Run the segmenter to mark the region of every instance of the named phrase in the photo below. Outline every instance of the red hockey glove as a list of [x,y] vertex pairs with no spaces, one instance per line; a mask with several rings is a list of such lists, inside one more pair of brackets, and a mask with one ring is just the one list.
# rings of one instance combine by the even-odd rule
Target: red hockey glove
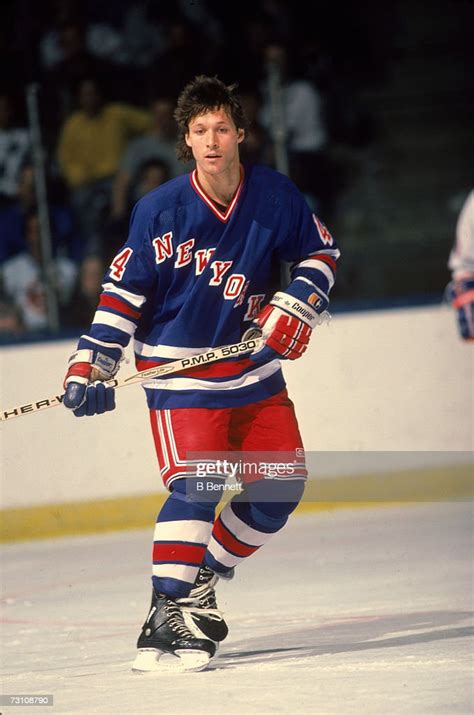
[[123,356],[123,347],[117,344],[106,344],[84,336],[79,340],[78,349],[70,358],[68,364],[68,370],[64,382],[65,393],[63,404],[74,411],[75,416],[91,416],[115,409],[115,397],[113,388],[104,386],[102,382],[111,379],[117,372]]
[[286,292],[277,292],[268,305],[264,307],[252,324],[251,328],[244,334],[243,340],[248,339],[255,329],[259,329],[265,341],[263,347],[250,355],[251,359],[258,361],[280,358],[293,360],[301,357],[307,348],[313,327],[321,322],[320,316],[314,309]]

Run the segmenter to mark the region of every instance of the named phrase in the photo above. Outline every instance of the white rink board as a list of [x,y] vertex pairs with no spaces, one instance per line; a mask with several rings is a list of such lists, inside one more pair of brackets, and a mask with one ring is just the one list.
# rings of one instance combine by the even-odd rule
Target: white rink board
[[[295,404],[307,451],[347,451],[459,452],[473,449],[472,410],[473,346],[458,339],[454,312],[446,306],[335,315],[330,326],[318,328],[306,355],[299,361],[284,364],[290,394]],[[100,417],[77,419],[60,407],[7,422],[0,427],[2,508],[99,499],[155,492],[162,489],[159,477],[143,391],[138,385],[117,391],[118,410]],[[1,406],[6,409],[58,394],[68,358],[76,346],[71,340],[0,348]],[[341,471],[336,453],[328,476],[341,474],[346,455],[340,455]],[[121,369],[123,374],[135,371],[132,361]],[[404,454],[403,467],[410,467],[410,456]],[[420,459],[413,455],[414,466],[419,467]]]

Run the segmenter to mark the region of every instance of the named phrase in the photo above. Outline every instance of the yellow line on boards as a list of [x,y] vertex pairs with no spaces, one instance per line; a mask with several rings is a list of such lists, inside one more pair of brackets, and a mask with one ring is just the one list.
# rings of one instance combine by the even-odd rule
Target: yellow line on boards
[[[452,467],[429,469],[407,470],[376,475],[371,474],[327,479],[313,479],[308,480],[303,498],[294,514],[341,509],[421,503],[435,501],[439,502],[474,498],[473,465],[457,465]],[[153,531],[156,516],[167,496],[166,492],[137,496],[131,496],[85,502],[74,502],[5,509],[1,511],[0,542],[9,542],[113,531],[148,528]],[[231,496],[230,494],[221,504],[220,509]]]

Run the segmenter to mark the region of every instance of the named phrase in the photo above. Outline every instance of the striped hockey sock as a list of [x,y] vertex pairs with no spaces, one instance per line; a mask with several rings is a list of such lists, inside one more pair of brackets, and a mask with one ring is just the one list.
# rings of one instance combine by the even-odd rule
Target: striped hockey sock
[[[304,490],[304,482],[299,480],[284,485],[284,500],[277,501],[278,492],[283,493],[278,486],[272,485],[273,492],[265,494],[265,486],[252,486],[226,504],[215,523],[203,563],[218,573],[225,573],[255,552],[286,524],[289,515],[297,506]],[[273,496],[274,501],[262,501],[263,497]]]
[[155,591],[173,598],[179,598],[188,596],[196,578],[200,566],[203,560],[212,531],[215,514],[215,502],[197,503],[186,497],[184,479],[175,482],[173,491],[164,504],[158,516],[155,528],[153,550],[153,573],[152,580]]

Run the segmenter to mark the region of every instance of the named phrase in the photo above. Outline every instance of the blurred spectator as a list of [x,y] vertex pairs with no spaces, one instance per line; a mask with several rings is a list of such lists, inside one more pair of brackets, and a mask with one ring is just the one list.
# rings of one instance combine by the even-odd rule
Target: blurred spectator
[[[95,53],[94,48],[88,40],[88,23],[84,21],[76,8],[71,8],[69,2],[63,6],[60,2],[54,26],[40,41],[40,59],[42,63],[43,89],[44,100],[42,104],[45,119],[46,141],[48,145],[52,145],[63,122],[74,109],[76,88],[83,77],[99,77],[107,85],[109,93],[113,91],[114,85],[120,78],[115,66],[100,54]],[[102,37],[105,48],[111,43]]]
[[0,338],[4,337],[8,338],[20,336],[24,330],[21,318],[20,312],[16,306],[8,300],[6,296],[3,295],[3,292],[0,292]]
[[[228,16],[228,10],[225,4],[215,4],[214,9],[218,15],[218,19],[224,24],[225,40],[224,45],[218,49],[219,53],[208,74],[215,72],[215,67],[219,68],[219,76],[230,82],[238,81],[240,87],[255,89],[259,87],[265,75],[262,59],[263,49],[270,41],[272,37],[279,36],[280,21],[274,27],[272,15],[267,13],[263,6],[265,2],[256,2],[246,8],[246,13],[234,14],[230,24]],[[286,20],[284,11],[282,18],[284,24]],[[242,48],[246,48],[243,56]],[[287,27],[291,27],[291,22]]]
[[[314,85],[303,78],[293,76],[288,47],[278,42],[273,42],[266,45],[263,52],[263,60],[266,67],[274,66],[278,70],[281,80],[283,109],[291,178],[308,197],[313,197],[316,203],[315,207],[326,221],[331,209],[336,189],[334,185],[334,170],[327,152],[328,135],[324,117],[323,98]],[[272,126],[272,108],[268,88],[265,83],[263,87],[263,104],[260,118],[263,125],[271,132]]]
[[119,53],[122,45],[122,39],[119,31],[107,22],[90,21],[79,2],[68,0],[57,0],[54,4],[52,23],[39,40],[39,50],[40,62],[45,69],[51,70],[78,57],[104,57],[112,59]]
[[170,167],[165,162],[158,158],[151,158],[143,163],[139,168],[132,190],[132,205],[146,194],[172,178]]
[[131,185],[136,181],[138,172],[143,163],[149,159],[160,159],[168,165],[170,172],[170,178],[192,170],[193,163],[184,164],[178,160],[176,153],[177,131],[177,126],[173,116],[174,108],[174,100],[164,97],[153,100],[151,104],[151,114],[153,118],[153,127],[149,132],[133,140],[128,144],[120,163],[120,168],[116,175],[113,186],[112,219],[121,219],[127,214],[130,201],[136,201],[130,193]]
[[46,94],[45,109],[56,127],[74,110],[75,86],[82,77],[99,77],[107,88],[107,94],[111,100],[141,104],[144,88],[148,81],[148,72],[153,63],[167,47],[165,27],[156,23],[152,13],[153,4],[149,2],[118,2],[88,6],[78,0],[57,0],[53,25],[44,32],[39,44],[39,53]]
[[[25,230],[24,234],[25,250],[6,260],[0,267],[3,287],[5,295],[19,311],[22,323],[27,331],[41,331],[48,328],[48,320],[45,296],[45,287],[42,274],[41,245],[38,214],[35,208],[31,208],[25,218]],[[57,256],[53,259],[54,263],[56,282],[56,291],[59,304],[64,305],[70,300],[78,272],[77,265],[67,257]]]
[[186,0],[177,0],[177,5],[182,16],[196,27],[200,27],[202,33],[206,39],[206,44],[213,46],[217,46],[225,43],[225,29],[222,22],[218,18],[215,13],[215,8],[208,5],[215,5],[204,0],[197,3]]
[[272,140],[269,133],[260,121],[260,115],[262,106],[260,94],[257,90],[248,89],[240,93],[240,97],[249,125],[245,140],[241,146],[240,151],[240,155],[243,162],[272,165],[274,165],[274,156]]
[[160,94],[175,98],[182,87],[196,75],[208,70],[209,64],[209,55],[213,54],[214,47],[209,43],[204,43],[201,32],[190,23],[178,16],[170,19],[165,26],[167,45],[165,49],[156,60],[150,70],[149,87],[149,93],[159,90]]
[[[19,177],[16,195],[11,202],[0,210],[0,263],[17,254],[28,250],[25,238],[25,229],[26,217],[36,205],[35,180],[34,167],[27,162],[21,169]],[[59,203],[55,202],[50,203],[49,212],[55,252],[65,255],[75,261],[79,261],[81,257],[81,247],[71,208],[66,203]]]
[[147,193],[169,180],[172,176],[169,165],[165,162],[158,158],[150,158],[142,163],[135,173],[127,194],[125,205],[121,213],[110,219],[104,232],[105,259],[109,264],[126,239],[131,211],[136,202]]
[[28,129],[17,125],[17,119],[15,111],[15,104],[12,95],[0,94],[0,205],[16,197],[20,169],[30,150],[30,138]]
[[75,44],[90,57],[103,59],[117,66],[148,67],[166,46],[166,39],[163,27],[157,24],[153,4],[148,0],[140,0],[134,3],[127,0],[111,3],[94,3],[88,6],[80,0],[55,0],[56,9],[53,19],[53,25],[46,30],[40,41],[40,60],[45,69],[52,69],[69,58],[74,47],[62,34],[63,28],[74,25],[82,28],[80,45]]
[[153,15],[151,2],[133,2],[127,9],[123,17],[123,49],[121,56],[125,64],[144,70],[150,68],[154,61],[164,50],[166,46],[166,38],[163,25],[156,23]]
[[91,322],[97,307],[99,296],[102,290],[102,282],[105,270],[105,264],[101,257],[92,255],[85,258],[81,264],[78,278],[76,282],[75,288],[67,305],[60,311],[61,323],[64,327],[75,328],[87,327]]
[[78,97],[79,109],[68,118],[61,129],[57,153],[60,169],[70,190],[72,203],[84,242],[86,253],[99,254],[102,248],[101,230],[110,207],[113,180],[125,147],[131,137],[148,131],[153,124],[149,112],[125,104],[105,102],[99,83],[93,79],[84,79],[79,86]]

